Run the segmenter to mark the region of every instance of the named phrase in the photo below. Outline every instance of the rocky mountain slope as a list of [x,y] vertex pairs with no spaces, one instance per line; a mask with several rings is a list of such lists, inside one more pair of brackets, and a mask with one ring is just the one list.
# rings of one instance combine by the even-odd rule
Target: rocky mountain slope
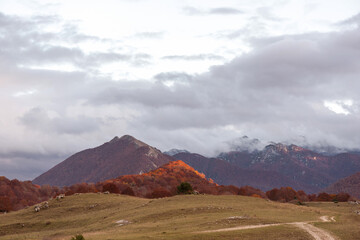
[[116,137],[110,141],[98,147],[82,151],[71,156],[51,169],[37,177],[31,182],[41,185],[48,184],[54,186],[68,186],[77,183],[82,183],[97,182],[115,178],[121,175],[134,174],[139,174],[151,171],[168,162],[174,160],[172,157],[161,153],[161,151],[142,142],[129,135],[126,135],[120,138]]
[[245,169],[234,165],[226,161],[216,158],[207,158],[199,154],[187,153],[182,153],[175,154],[173,158],[180,159],[204,174],[208,177],[212,178],[216,183],[224,185],[229,185],[242,186],[249,185],[253,187],[258,188],[264,191],[274,188],[277,188],[285,186],[290,186],[297,190],[304,189],[310,192],[314,192],[316,189],[306,184],[295,181],[274,171],[257,170]]
[[299,184],[311,186],[311,188],[303,187],[305,191],[313,192],[314,190],[318,191],[326,187],[340,179],[360,171],[360,155],[349,153],[343,153],[332,156],[326,156],[295,145],[272,144],[265,147],[263,150],[251,152],[243,151],[234,151],[226,153],[222,153],[217,157],[241,168],[251,170],[258,170],[271,171],[291,179]]

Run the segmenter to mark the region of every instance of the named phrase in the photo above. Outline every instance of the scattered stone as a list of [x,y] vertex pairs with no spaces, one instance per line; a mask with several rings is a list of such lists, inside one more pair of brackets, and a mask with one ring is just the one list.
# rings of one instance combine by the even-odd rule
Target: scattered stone
[[110,194],[110,192],[109,191],[105,191],[105,192],[102,193],[104,194]]
[[229,220],[239,220],[246,219],[250,219],[250,217],[245,215],[246,216],[232,216],[225,219]]
[[87,208],[91,209],[96,207],[97,206],[99,205],[97,204],[93,204],[91,205]]
[[120,226],[126,225],[132,223],[130,221],[126,220],[120,220],[115,223],[119,224],[117,225]]
[[40,207],[39,205],[35,205],[34,207],[34,211],[37,212],[39,212],[41,208]]
[[65,198],[65,194],[58,194],[60,195],[56,196],[56,200],[60,200],[64,198]]

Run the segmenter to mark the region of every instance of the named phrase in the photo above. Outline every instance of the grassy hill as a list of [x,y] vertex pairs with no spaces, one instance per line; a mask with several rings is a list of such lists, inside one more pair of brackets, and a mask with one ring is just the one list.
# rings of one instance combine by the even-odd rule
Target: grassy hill
[[[149,239],[246,239],[313,239],[309,234],[293,225],[281,225],[262,228],[212,233],[199,233],[203,231],[249,225],[314,221],[313,225],[326,230],[341,239],[358,239],[359,233],[360,216],[354,213],[354,209],[360,209],[359,205],[353,205],[346,203],[310,203],[305,206],[273,202],[258,198],[239,196],[186,195],[157,199],[146,199],[114,194],[100,194],[91,193],[70,196],[60,200],[49,200],[49,208],[36,213],[32,207],[11,213],[0,215],[0,239],[17,240],[31,239],[50,240],[69,240],[76,234],[82,234],[86,240]],[[336,222],[320,222],[319,218],[325,215],[335,217]]]

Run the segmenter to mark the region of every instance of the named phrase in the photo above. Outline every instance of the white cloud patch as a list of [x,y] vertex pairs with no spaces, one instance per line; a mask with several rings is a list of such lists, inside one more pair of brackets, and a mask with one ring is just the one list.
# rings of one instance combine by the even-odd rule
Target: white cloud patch
[[342,114],[347,115],[351,113],[351,108],[353,105],[353,101],[351,100],[335,100],[331,101],[324,101],[324,106],[330,110],[337,114]]

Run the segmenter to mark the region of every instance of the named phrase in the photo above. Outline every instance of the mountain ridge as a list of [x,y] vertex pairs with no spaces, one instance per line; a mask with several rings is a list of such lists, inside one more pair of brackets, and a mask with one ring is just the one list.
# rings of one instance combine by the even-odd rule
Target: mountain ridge
[[76,183],[85,182],[97,182],[115,178],[121,175],[142,173],[150,171],[170,161],[174,160],[172,157],[162,154],[161,151],[129,135],[125,135],[120,138],[115,136],[112,140],[97,147],[84,150],[76,153],[33,180],[33,183],[41,185],[46,184],[57,186],[68,186]]

